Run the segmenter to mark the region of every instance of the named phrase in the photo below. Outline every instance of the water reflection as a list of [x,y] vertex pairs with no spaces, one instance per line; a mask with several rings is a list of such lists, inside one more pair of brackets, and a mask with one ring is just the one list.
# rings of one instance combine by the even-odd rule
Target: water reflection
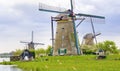
[[0,71],[21,71],[23,70],[19,69],[12,65],[0,65]]

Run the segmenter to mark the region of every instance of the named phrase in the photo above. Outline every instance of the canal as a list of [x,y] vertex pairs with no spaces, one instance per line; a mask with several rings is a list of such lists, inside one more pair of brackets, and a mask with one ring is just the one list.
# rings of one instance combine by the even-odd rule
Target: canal
[[[18,68],[14,65],[0,65],[0,71],[22,71],[22,70]],[[0,58],[0,62],[6,61],[10,61],[10,58]]]
[[0,71],[22,71],[22,70],[13,65],[0,65]]

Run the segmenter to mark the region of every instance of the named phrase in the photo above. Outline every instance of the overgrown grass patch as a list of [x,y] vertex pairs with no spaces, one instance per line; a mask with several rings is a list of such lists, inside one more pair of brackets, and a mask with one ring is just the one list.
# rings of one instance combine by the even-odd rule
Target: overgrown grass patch
[[107,58],[106,59],[98,60],[97,60],[95,55],[82,55],[80,56],[55,56],[45,57],[41,57],[37,58],[33,61],[23,62],[25,61],[12,62],[12,64],[14,64],[19,65],[17,66],[25,71],[120,71],[120,67],[119,69],[120,63],[120,55],[113,55],[107,56]]

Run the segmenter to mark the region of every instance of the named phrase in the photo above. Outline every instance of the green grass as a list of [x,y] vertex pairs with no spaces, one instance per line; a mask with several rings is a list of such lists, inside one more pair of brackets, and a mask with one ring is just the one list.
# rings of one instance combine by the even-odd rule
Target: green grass
[[[37,58],[36,60],[27,62],[11,62],[11,64],[14,64],[19,65],[17,66],[25,71],[120,71],[120,55],[111,55],[106,57],[108,58],[101,60],[96,60],[96,56],[90,55],[87,56],[85,55],[81,56],[55,56],[47,57]],[[47,59],[49,60],[46,60]]]

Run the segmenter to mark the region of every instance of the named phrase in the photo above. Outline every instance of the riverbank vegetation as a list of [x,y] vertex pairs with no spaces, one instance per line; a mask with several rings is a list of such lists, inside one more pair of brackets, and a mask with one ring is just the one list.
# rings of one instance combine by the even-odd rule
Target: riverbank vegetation
[[119,69],[120,63],[120,55],[108,55],[106,59],[104,59],[100,60],[96,59],[96,55],[82,55],[78,56],[47,56],[36,58],[35,60],[31,61],[22,61],[10,62],[7,63],[11,64],[16,65],[20,68],[24,70],[22,71],[120,71],[120,67]]
[[87,45],[82,45],[81,49],[82,49],[83,54],[91,54],[95,53],[100,49],[104,51],[106,55],[113,54],[119,54],[120,52],[120,50],[118,46],[116,46],[115,42],[106,40],[107,41],[101,42],[100,42],[96,45],[89,45],[91,46]]
[[[47,48],[47,49],[40,48],[33,50],[32,49],[28,51],[35,52],[36,57],[40,56],[41,55],[45,55],[43,56],[50,55],[51,49],[52,48],[49,44]],[[20,56],[21,54],[25,49],[21,50],[22,49],[17,49],[14,51],[12,51],[12,54],[15,56]]]
[[[89,55],[94,54],[100,49],[102,49],[104,51],[106,55],[113,54],[119,54],[120,53],[120,49],[117,49],[120,47],[116,46],[115,42],[107,40],[106,41],[100,42],[96,45],[81,45],[80,49],[82,50],[82,54]],[[52,46],[49,45],[47,48],[48,49],[39,48],[35,50],[31,50],[29,51],[34,51],[37,58],[38,57],[41,55],[45,55],[44,56],[52,54],[51,53]],[[18,56],[25,50],[16,49],[16,50],[12,52],[14,54],[12,55]]]
[[[119,49],[116,48],[118,48],[113,41],[103,41],[105,42],[98,43],[98,44],[93,46],[93,47],[88,46],[84,46],[84,49],[82,48],[84,54],[82,55],[74,56],[70,55],[72,56],[49,56],[51,48],[51,46],[48,46],[48,49],[43,49],[35,50],[36,56],[36,58],[34,60],[30,61],[21,61],[7,62],[3,62],[0,64],[11,65],[16,65],[20,68],[24,70],[22,71],[120,71],[120,67],[119,69],[120,64],[120,60]],[[101,49],[105,51],[106,58],[104,59],[97,59],[97,55],[92,54],[94,53],[99,49]],[[20,49],[18,53],[16,50],[16,54],[20,55]]]

